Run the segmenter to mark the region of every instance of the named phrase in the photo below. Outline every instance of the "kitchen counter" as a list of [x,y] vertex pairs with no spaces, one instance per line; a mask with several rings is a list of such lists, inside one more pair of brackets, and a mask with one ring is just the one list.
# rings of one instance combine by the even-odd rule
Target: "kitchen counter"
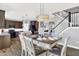
[[10,38],[10,34],[8,33],[0,33],[0,49],[2,49],[10,47],[10,42],[11,44]]

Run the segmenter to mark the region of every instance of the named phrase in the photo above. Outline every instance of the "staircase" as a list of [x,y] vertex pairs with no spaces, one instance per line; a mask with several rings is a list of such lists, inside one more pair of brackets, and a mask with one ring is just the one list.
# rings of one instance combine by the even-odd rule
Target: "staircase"
[[52,14],[55,15],[59,15],[59,17],[65,18],[68,14],[68,13],[64,11],[60,11]]
[[53,28],[54,32],[55,30],[56,35],[57,35],[67,28],[68,28],[68,21],[69,17],[68,13],[64,12],[65,11],[62,11],[52,14],[59,19],[58,20]]
[[[58,33],[60,33],[65,29],[69,27],[79,27],[79,19],[78,21],[79,17],[79,13],[74,13],[62,11],[58,12],[52,14],[57,17],[59,21],[56,23],[54,28],[52,29],[54,30]],[[60,20],[60,18],[61,18],[61,19]]]
[[[55,13],[53,15],[62,19],[62,20],[59,21],[52,30],[54,30],[57,36],[61,36],[65,38],[71,37],[69,38],[70,40],[68,44],[68,47],[74,48],[79,50],[79,35],[78,37],[79,33],[79,19],[78,21],[79,17],[79,13],[73,13],[69,12],[67,13],[63,11]],[[61,42],[58,43],[61,44],[59,43],[63,44],[64,40],[64,38]]]

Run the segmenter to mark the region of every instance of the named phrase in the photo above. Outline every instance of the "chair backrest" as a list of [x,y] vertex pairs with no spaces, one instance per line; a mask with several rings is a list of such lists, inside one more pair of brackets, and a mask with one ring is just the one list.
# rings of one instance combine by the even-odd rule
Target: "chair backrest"
[[35,56],[35,52],[33,42],[32,38],[31,38],[24,36],[24,37],[26,41],[27,51],[28,51],[27,55],[30,56]]
[[20,40],[22,48],[26,50],[26,46],[25,42],[24,37],[23,35],[19,35]]
[[64,44],[61,51],[61,56],[66,56],[66,53],[67,45],[69,38],[70,37],[66,38],[65,39]]
[[25,43],[23,35],[19,35],[20,40],[21,44],[21,45],[25,45]]

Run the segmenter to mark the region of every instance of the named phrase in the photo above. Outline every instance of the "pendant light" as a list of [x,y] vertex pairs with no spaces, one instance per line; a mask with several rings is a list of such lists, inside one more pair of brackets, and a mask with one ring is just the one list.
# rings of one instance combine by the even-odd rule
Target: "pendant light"
[[45,4],[44,3],[40,3],[40,15],[38,16],[37,17],[39,21],[47,21],[49,17],[49,16],[45,14],[45,5],[44,7]]

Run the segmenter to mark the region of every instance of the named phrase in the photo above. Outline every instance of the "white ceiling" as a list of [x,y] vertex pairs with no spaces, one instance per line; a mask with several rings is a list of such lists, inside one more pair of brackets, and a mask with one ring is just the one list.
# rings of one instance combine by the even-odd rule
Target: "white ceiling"
[[[37,15],[38,16],[40,13],[40,3],[0,3],[0,9],[7,11],[5,13],[5,17],[8,19],[17,20],[21,21],[19,20],[28,19],[35,19]],[[52,13],[63,10],[74,7],[79,6],[79,3],[72,3],[74,4],[70,3],[44,3],[44,13],[50,15],[52,15]]]

